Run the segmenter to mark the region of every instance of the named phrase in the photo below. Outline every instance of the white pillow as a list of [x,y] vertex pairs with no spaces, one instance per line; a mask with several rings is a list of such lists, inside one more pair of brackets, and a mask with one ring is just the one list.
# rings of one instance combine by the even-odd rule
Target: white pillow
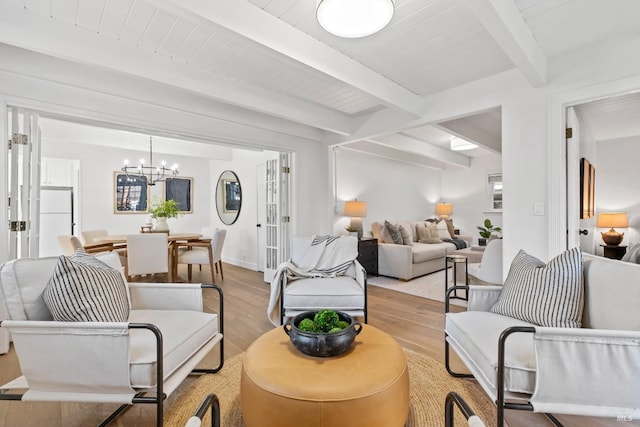
[[130,308],[127,289],[121,273],[92,256],[79,249],[75,254],[69,257],[60,256],[57,263],[52,276],[42,296],[45,303],[56,321],[86,321],[109,322],[126,322],[129,316]]
[[452,238],[450,234],[445,221],[442,220],[437,223],[438,238],[442,239],[443,240],[449,240]]
[[517,254],[512,263],[502,291],[498,301],[489,311],[545,327],[559,327],[580,328],[584,302],[583,267],[583,258],[579,248],[574,248],[563,252],[546,264],[522,250]]

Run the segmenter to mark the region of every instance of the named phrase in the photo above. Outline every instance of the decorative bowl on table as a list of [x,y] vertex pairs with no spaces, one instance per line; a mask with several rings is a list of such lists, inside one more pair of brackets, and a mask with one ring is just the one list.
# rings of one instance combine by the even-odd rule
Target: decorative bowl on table
[[289,323],[285,324],[283,328],[296,348],[305,354],[318,357],[329,357],[341,355],[349,350],[355,339],[362,329],[362,325],[346,313],[332,310],[321,310],[304,312],[298,315]]

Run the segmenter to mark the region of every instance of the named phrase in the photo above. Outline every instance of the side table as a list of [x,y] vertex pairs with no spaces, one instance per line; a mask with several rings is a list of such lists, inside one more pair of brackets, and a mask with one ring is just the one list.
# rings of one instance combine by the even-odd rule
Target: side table
[[621,260],[626,253],[627,246],[622,246],[602,245],[599,246],[603,247],[604,254],[603,252],[604,257],[612,259]]
[[[448,272],[451,265],[452,269],[453,286],[457,286],[457,265],[464,265],[464,285],[467,286],[468,284],[468,257],[461,255],[455,255],[451,254],[445,256],[445,295],[449,287],[449,277]],[[454,298],[463,300],[467,300],[467,296],[462,297],[457,294],[457,290],[454,290],[450,298]]]
[[378,240],[374,238],[364,238],[358,240],[358,250],[359,254],[357,260],[364,268],[368,275],[378,275]]

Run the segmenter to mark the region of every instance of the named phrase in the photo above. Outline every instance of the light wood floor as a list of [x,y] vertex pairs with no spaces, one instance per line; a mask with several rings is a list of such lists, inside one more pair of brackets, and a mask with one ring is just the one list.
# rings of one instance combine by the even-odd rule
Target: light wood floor
[[[369,323],[387,332],[396,338],[402,346],[421,352],[444,363],[444,303],[433,301],[373,286],[369,286]],[[269,296],[269,286],[262,281],[262,274],[224,263],[225,281],[217,279],[224,292],[225,313],[225,359],[244,351],[259,336],[273,327],[266,318],[266,309]],[[115,409],[118,405],[79,403],[47,403],[11,402],[1,401],[0,406],[0,426],[32,427],[41,426],[61,426],[68,427],[96,425]],[[118,418],[112,425],[117,426],[154,426],[155,418],[152,405],[136,405]],[[507,411],[507,421],[510,427],[552,426],[544,417],[524,411]],[[0,385],[18,376],[20,369],[13,348],[8,354],[0,356]],[[566,427],[580,427],[621,426],[620,421],[566,416],[560,418]],[[194,267],[194,281],[210,282],[209,268],[204,268],[201,273]],[[205,296],[205,303],[209,308],[218,306],[212,291]],[[178,393],[176,392],[168,400],[166,407],[170,405]],[[179,275],[186,279],[186,270],[180,269]],[[453,365],[458,370],[464,370],[460,365]],[[628,422],[622,425],[639,424]],[[48,350],[43,348],[43,355]],[[479,386],[478,393],[483,393]]]

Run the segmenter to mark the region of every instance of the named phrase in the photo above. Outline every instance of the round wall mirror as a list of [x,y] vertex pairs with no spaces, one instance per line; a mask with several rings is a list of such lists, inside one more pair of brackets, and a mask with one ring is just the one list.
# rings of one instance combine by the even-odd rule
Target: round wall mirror
[[230,225],[235,223],[240,213],[242,202],[242,194],[240,182],[236,174],[232,171],[226,170],[219,177],[216,188],[216,207],[219,218],[225,225]]

